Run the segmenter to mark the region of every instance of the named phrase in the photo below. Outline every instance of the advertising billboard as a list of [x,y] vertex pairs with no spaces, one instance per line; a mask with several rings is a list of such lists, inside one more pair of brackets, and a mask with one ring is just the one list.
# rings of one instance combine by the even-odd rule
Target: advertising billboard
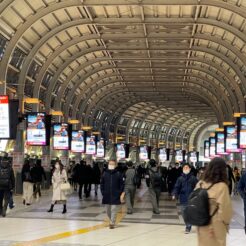
[[140,160],[143,161],[148,159],[148,153],[147,146],[140,146],[140,150],[139,155]]
[[207,139],[204,143],[204,156],[205,158],[209,158],[209,142]]
[[80,153],[84,153],[85,152],[84,135],[84,131],[80,130],[78,131],[72,131],[71,149],[72,152]]
[[68,150],[69,148],[69,139],[68,128],[68,124],[66,123],[55,123],[53,126],[53,148],[56,150]]
[[159,148],[159,159],[162,163],[163,162],[167,160],[167,153],[165,148],[161,148],[160,150]]
[[91,155],[95,155],[96,153],[96,145],[95,136],[91,135],[92,136],[88,136],[86,139],[86,154]]
[[27,145],[42,146],[46,145],[46,130],[45,113],[28,113],[27,116],[27,126],[26,143]]
[[176,150],[176,154],[175,159],[176,162],[182,162],[183,160],[183,151],[181,150]]
[[195,163],[198,161],[197,158],[197,152],[196,151],[192,151],[191,153],[190,151],[190,162]]
[[216,137],[215,135],[216,141],[216,155],[222,155],[226,154],[225,151],[225,133],[223,132],[216,132]]
[[122,159],[126,158],[125,147],[123,143],[119,144],[117,144],[116,147],[116,151],[117,159]]
[[216,141],[215,137],[210,137],[209,140],[209,157],[215,157],[216,155]]
[[241,116],[239,120],[240,120],[240,124],[238,125],[240,125],[239,134],[239,148],[245,149],[246,147],[246,116]]
[[233,125],[228,125],[230,126],[225,126],[225,151],[230,153],[231,152],[240,152],[240,149],[238,149],[238,145],[237,130],[237,126]]
[[102,137],[97,143],[97,152],[96,156],[99,157],[103,158],[104,156],[105,158],[105,149],[104,140]]
[[9,97],[6,95],[0,95],[0,139],[9,139],[10,137],[10,124],[9,103]]

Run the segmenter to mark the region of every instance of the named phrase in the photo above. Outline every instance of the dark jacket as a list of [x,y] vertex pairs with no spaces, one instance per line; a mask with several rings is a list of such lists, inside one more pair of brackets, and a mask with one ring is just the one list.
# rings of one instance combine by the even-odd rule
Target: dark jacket
[[102,195],[103,197],[102,203],[104,204],[115,205],[119,205],[121,204],[120,197],[122,193],[124,190],[124,182],[123,175],[116,169],[112,170],[106,170],[103,174],[101,181],[101,187],[100,185]]
[[43,176],[45,181],[46,179],[46,175],[43,167],[39,165],[37,165],[32,169],[33,181],[34,183],[38,182],[42,182],[42,178]]
[[186,205],[188,201],[189,196],[194,189],[198,181],[196,177],[191,173],[190,173],[187,175],[183,173],[182,174],[179,178],[178,178],[172,193],[175,196],[180,199],[179,200],[181,205]]
[[0,164],[0,190],[13,190],[15,186],[15,179],[14,172],[8,161],[4,161],[2,160]]
[[96,184],[100,184],[101,178],[101,173],[100,169],[98,165],[94,165],[92,170],[93,176],[93,182],[91,183]]
[[136,173],[135,169],[134,168],[130,168],[126,171],[125,176],[125,186],[135,186],[134,181],[134,177]]
[[21,175],[22,179],[22,182],[29,182],[33,183],[34,182],[33,179],[33,168],[31,168],[29,164],[24,164],[23,168],[22,169]]
[[239,181],[238,186],[237,188],[240,195],[245,201],[246,199],[246,173],[244,173],[241,177]]

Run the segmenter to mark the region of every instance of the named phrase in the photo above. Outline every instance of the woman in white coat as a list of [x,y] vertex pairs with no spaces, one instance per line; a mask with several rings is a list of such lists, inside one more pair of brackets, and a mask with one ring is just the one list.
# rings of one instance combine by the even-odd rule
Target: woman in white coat
[[67,212],[66,203],[67,198],[66,195],[66,191],[62,191],[61,188],[61,184],[68,182],[67,175],[66,171],[61,163],[57,161],[55,164],[55,168],[53,172],[52,179],[53,190],[53,194],[51,206],[49,210],[46,212],[53,212],[54,205],[58,203],[62,203],[63,205],[63,212],[61,213],[65,214]]

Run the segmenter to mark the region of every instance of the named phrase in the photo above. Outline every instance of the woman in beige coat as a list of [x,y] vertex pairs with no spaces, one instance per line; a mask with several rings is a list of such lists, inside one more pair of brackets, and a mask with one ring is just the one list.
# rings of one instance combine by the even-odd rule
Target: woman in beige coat
[[53,212],[54,205],[57,203],[62,203],[63,205],[63,212],[61,213],[65,214],[67,212],[66,203],[67,198],[66,195],[66,191],[61,190],[61,184],[68,182],[67,175],[66,171],[61,163],[62,162],[56,162],[52,177],[53,193],[51,206],[49,210],[46,212]]
[[232,215],[232,209],[231,200],[227,183],[226,165],[225,161],[221,158],[214,158],[209,164],[202,180],[197,184],[197,188],[201,186],[203,188],[207,188],[213,184],[213,185],[208,191],[209,200],[210,204],[210,215],[214,214],[211,219],[211,223],[207,226],[198,227],[198,246],[226,246],[226,235],[228,231]]

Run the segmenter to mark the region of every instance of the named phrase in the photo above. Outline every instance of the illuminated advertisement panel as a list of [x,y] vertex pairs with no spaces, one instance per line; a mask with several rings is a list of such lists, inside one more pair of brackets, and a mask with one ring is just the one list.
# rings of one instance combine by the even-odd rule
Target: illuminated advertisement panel
[[240,124],[239,139],[239,147],[245,149],[246,147],[246,116],[242,116],[240,119]]
[[140,160],[147,160],[148,158],[148,153],[147,146],[140,146],[140,153],[139,154]]
[[72,131],[72,137],[71,146],[71,150],[72,152],[83,153],[85,152],[84,137],[84,131],[80,130],[78,131]]
[[225,136],[224,132],[217,132],[216,135],[216,154],[220,155],[224,155],[225,153]]
[[209,157],[215,157],[216,155],[216,150],[215,152],[216,148],[216,141],[215,137],[210,137],[209,140]]
[[162,163],[163,162],[167,160],[167,156],[166,149],[165,148],[161,148],[159,151],[159,159]]
[[205,158],[209,158],[209,141],[205,141],[204,144],[204,156]]
[[237,127],[235,125],[231,125],[229,126],[225,126],[225,146],[226,152],[240,152],[240,149],[238,149],[238,144],[237,131]]
[[194,150],[193,152],[190,152],[190,162],[195,163],[197,162],[197,154]]
[[53,148],[56,150],[68,150],[69,148],[69,141],[68,128],[68,124],[66,123],[57,123],[53,125]]
[[177,162],[182,162],[183,160],[183,154],[182,150],[176,150],[176,154],[175,159]]
[[45,117],[45,113],[28,113],[27,118],[27,141],[27,145],[31,145],[42,146],[46,145],[46,128]]
[[97,142],[97,152],[96,156],[99,157],[105,157],[105,153],[104,140],[105,139],[101,138],[100,141]]
[[93,155],[97,154],[96,153],[96,147],[95,136],[91,135],[91,136],[86,138],[86,154]]
[[9,110],[9,97],[6,95],[1,95],[0,98],[0,139],[9,139],[10,137],[10,122],[9,117],[10,119]]
[[117,159],[124,159],[126,155],[125,151],[125,147],[124,144],[117,144],[116,148],[118,149],[116,151]]

